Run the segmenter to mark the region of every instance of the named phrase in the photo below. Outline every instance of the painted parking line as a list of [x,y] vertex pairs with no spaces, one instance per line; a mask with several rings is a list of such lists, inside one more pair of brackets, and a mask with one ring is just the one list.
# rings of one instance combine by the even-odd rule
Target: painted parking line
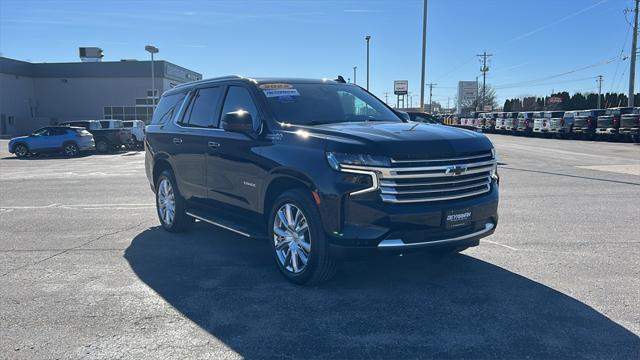
[[0,213],[18,210],[30,210],[53,209],[83,210],[125,210],[148,209],[155,208],[155,203],[137,203],[133,204],[129,203],[115,204],[57,204],[53,204],[34,206],[0,206]]

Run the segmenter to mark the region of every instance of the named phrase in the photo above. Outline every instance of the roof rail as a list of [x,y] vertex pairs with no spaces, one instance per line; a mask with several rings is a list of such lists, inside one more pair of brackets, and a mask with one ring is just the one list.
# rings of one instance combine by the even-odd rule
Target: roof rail
[[237,79],[241,79],[245,78],[239,75],[228,75],[226,76],[217,77],[213,78],[210,78],[194,81],[180,84],[174,87],[174,89],[195,84],[215,81],[230,80]]

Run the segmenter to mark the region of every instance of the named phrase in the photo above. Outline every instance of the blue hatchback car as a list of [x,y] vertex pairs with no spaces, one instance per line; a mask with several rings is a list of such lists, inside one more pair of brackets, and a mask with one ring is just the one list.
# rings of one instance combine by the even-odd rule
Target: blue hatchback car
[[9,152],[14,154],[19,158],[23,158],[32,154],[53,153],[63,153],[70,157],[78,156],[82,151],[95,150],[95,143],[92,134],[83,128],[79,127],[57,126],[51,126],[38,129],[28,136],[23,136],[14,138],[9,141],[8,148]]

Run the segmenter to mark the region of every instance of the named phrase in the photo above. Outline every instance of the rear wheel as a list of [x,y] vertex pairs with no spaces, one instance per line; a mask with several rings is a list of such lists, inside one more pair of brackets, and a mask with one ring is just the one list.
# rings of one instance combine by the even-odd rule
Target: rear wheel
[[65,143],[63,150],[65,155],[69,157],[75,157],[79,155],[80,151],[79,152],[79,147],[74,143],[67,143],[66,145]]
[[29,151],[27,146],[23,144],[19,144],[15,146],[14,151],[15,154],[17,158],[24,158],[28,156],[29,155]]
[[108,141],[104,139],[98,139],[96,142],[96,149],[98,152],[105,153],[109,151],[111,147]]
[[330,253],[328,240],[323,230],[319,213],[310,195],[305,190],[295,189],[286,192],[276,199],[271,210],[269,224],[270,242],[275,261],[281,273],[292,283],[308,285],[320,283],[329,279],[337,272],[338,262]]
[[156,201],[157,213],[161,224],[164,229],[170,232],[181,232],[187,230],[195,219],[185,213],[185,201],[178,192],[174,175],[171,171],[165,170],[160,175],[156,181]]

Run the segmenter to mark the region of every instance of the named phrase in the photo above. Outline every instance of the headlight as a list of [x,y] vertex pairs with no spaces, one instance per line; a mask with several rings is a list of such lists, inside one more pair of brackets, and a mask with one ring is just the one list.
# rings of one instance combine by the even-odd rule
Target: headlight
[[491,148],[492,158],[496,160],[497,160],[496,156],[496,152],[495,147],[493,147]]
[[329,164],[334,170],[338,171],[342,170],[341,169],[340,165],[349,165],[364,166],[383,167],[390,166],[390,158],[383,156],[378,156],[362,154],[347,154],[343,153],[327,152],[326,157]]
[[368,175],[371,179],[371,185],[365,188],[350,193],[350,195],[357,195],[375,191],[379,188],[379,184],[378,175],[375,171],[343,168],[342,165],[369,166],[377,167],[390,165],[390,160],[388,157],[357,154],[350,154],[327,152],[326,155],[327,160],[331,168],[337,171],[361,175]]

